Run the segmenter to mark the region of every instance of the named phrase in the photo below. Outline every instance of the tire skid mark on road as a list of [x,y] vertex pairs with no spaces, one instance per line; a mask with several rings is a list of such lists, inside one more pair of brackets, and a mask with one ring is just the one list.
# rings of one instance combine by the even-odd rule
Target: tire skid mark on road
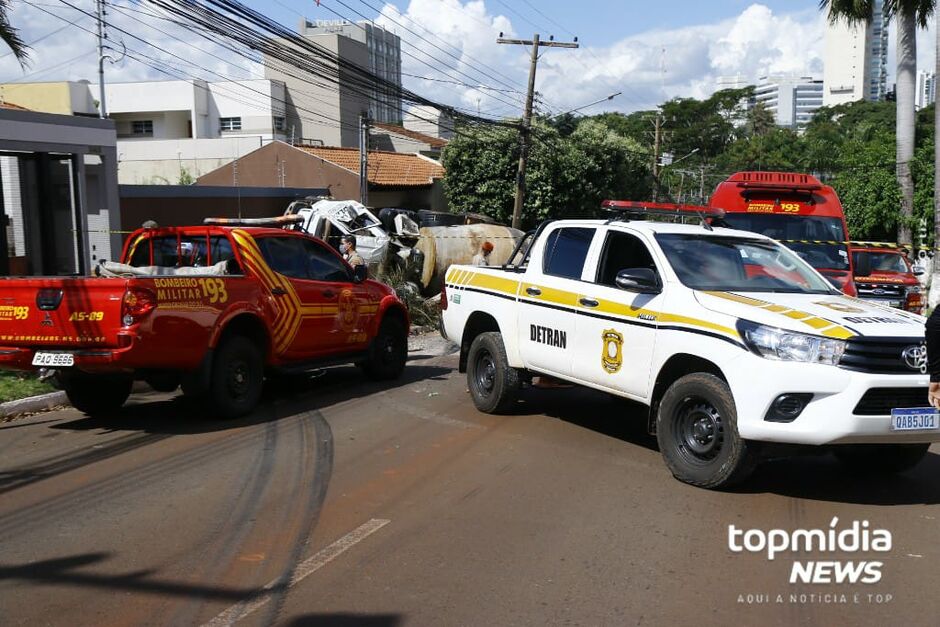
[[225,627],[233,625],[268,604],[276,594],[285,594],[291,588],[391,522],[386,519],[371,519],[297,565],[292,577],[286,585],[280,578],[269,582],[250,598],[229,608],[206,623],[201,627]]
[[442,413],[423,409],[415,405],[411,405],[397,400],[385,390],[376,395],[382,403],[387,405],[393,409],[424,421],[431,422],[446,426],[457,427],[463,429],[472,429],[476,430],[487,429],[487,426],[473,422],[450,417]]
[[[6,513],[2,513],[3,506],[9,504],[9,499],[0,502],[0,539],[17,534],[26,524],[34,529],[38,526],[53,525],[82,507],[88,507],[130,494],[151,482],[207,464],[221,457],[254,445],[255,441],[264,436],[256,430],[247,430],[237,434],[223,433],[207,441],[203,440],[182,450],[172,448],[167,456],[131,469],[111,469],[113,474],[103,478],[83,476],[76,480],[77,486],[66,485],[66,481],[49,485],[53,488],[65,490],[24,506],[16,507]],[[166,441],[175,446],[181,443],[177,438]]]
[[321,564],[310,570],[310,565],[315,556],[303,562],[301,560],[309,545],[323,509],[332,477],[334,463],[335,445],[331,427],[319,410],[305,412],[306,419],[298,423],[303,441],[303,455],[299,457],[298,474],[301,480],[296,484],[301,488],[305,485],[304,478],[311,472],[310,492],[307,499],[291,499],[295,503],[303,506],[296,509],[299,516],[292,516],[295,523],[292,535],[293,539],[287,546],[291,547],[289,558],[274,586],[270,605],[262,624],[271,625],[276,623],[292,586],[327,562]]
[[0,470],[0,495],[62,474],[88,465],[107,460],[111,458],[172,437],[172,434],[141,434],[131,433],[112,439],[106,444],[97,445],[90,450],[64,452],[26,466]]
[[[217,526],[208,533],[207,541],[199,541],[194,545],[199,559],[193,560],[194,565],[202,565],[201,569],[193,573],[192,580],[214,585],[230,567],[259,516],[263,504],[262,495],[271,482],[277,447],[279,426],[275,413],[263,427],[263,438],[260,442],[260,447],[251,463],[244,464],[238,485],[242,487],[235,494],[235,498],[222,510]],[[196,595],[185,600],[166,623],[171,624],[192,624],[199,610],[208,600],[207,595]]]

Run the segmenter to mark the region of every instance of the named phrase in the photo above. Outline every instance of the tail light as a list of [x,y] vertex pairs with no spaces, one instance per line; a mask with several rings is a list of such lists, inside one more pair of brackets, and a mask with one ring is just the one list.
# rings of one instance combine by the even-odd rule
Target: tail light
[[446,290],[446,284],[442,284],[439,302],[439,307],[442,311],[447,309],[448,303],[447,295]]
[[122,302],[122,322],[124,326],[130,326],[139,322],[151,312],[155,308],[157,303],[156,296],[153,292],[147,289],[136,287],[131,287],[126,290]]

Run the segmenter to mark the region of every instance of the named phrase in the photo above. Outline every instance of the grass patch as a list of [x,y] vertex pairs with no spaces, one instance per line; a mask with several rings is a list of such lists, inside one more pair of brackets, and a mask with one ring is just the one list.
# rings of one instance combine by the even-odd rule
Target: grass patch
[[4,371],[0,373],[0,402],[6,402],[55,391],[54,387],[47,383],[39,381],[36,375],[32,373]]
[[428,299],[420,295],[417,284],[406,281],[403,272],[398,269],[392,269],[385,274],[376,278],[393,288],[400,299],[408,310],[412,326],[420,326],[438,329],[440,325],[440,310],[436,299]]

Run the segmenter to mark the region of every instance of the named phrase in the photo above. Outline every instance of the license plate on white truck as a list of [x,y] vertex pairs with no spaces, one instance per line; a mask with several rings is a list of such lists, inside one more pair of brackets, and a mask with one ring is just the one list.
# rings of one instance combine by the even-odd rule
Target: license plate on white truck
[[70,367],[74,365],[74,355],[70,353],[38,352],[33,356],[32,365],[36,366],[51,367]]
[[940,412],[932,408],[905,408],[901,409],[892,409],[891,416],[891,429],[894,431],[923,431],[938,430],[940,427]]

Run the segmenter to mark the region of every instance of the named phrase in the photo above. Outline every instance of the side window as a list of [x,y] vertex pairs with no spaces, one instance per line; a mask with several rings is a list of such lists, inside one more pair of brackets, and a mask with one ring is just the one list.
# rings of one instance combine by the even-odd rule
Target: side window
[[549,235],[546,244],[543,265],[543,271],[550,275],[574,279],[580,279],[588,252],[595,232],[594,228],[570,227],[556,230]]
[[600,260],[596,280],[597,284],[616,287],[615,278],[620,271],[629,268],[648,268],[657,271],[654,261],[645,243],[635,236],[624,232],[609,231]]
[[273,237],[258,238],[257,242],[265,261],[275,272],[290,278],[308,279],[306,257],[302,239],[295,237]]
[[301,240],[304,246],[308,264],[308,277],[312,280],[332,282],[347,282],[352,280],[347,266],[334,254],[318,243],[307,240]]
[[227,237],[223,236],[211,236],[209,239],[210,243],[211,263],[216,264],[223,261],[227,261],[235,257],[231,244]]

